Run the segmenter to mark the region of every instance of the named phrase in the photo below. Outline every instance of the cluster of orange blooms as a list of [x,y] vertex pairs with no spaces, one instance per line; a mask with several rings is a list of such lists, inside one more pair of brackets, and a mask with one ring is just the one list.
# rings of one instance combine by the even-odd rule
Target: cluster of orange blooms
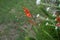
[[[24,9],[25,14],[28,18],[32,18],[32,14],[30,12],[28,8],[24,7],[23,6],[23,11]],[[37,23],[32,20],[28,20],[29,23],[33,25],[37,25],[35,24]]]

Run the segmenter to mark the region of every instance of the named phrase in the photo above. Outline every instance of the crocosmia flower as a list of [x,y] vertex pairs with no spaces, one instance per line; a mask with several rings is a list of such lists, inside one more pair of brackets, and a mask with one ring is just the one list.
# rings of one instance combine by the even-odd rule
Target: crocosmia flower
[[27,9],[29,8],[23,7],[25,13],[27,17],[31,18],[32,16],[29,10]]
[[56,20],[59,24],[60,22],[60,17],[57,17]]
[[57,23],[56,26],[60,27],[60,23]]

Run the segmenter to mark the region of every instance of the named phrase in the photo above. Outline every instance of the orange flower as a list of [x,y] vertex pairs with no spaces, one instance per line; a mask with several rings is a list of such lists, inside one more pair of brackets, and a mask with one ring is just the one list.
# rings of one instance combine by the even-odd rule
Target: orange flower
[[60,27],[60,23],[57,23],[56,26]]
[[27,17],[30,17],[28,18],[32,17],[31,13],[30,12],[27,8],[23,7],[25,13]]
[[59,24],[60,22],[60,17],[57,17],[56,20]]

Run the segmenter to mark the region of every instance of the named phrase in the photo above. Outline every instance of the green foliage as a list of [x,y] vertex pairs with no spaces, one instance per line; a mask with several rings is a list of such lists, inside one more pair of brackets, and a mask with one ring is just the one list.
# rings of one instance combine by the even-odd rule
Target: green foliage
[[[35,5],[35,0],[30,1],[32,0],[24,0],[26,1],[22,0],[0,0],[0,27],[5,27],[6,26],[6,28],[4,28],[2,32],[0,32],[0,37],[1,37],[5,35],[7,36],[7,40],[10,36],[11,30],[14,31],[12,29],[16,30],[14,32],[14,33],[17,32],[16,34],[20,35],[16,37],[15,40],[60,40],[60,31],[59,33],[60,29],[55,30],[55,25],[56,23],[55,18],[57,18],[52,16],[52,15],[53,14],[47,11],[46,12],[46,8],[47,6],[56,8],[60,10],[60,7],[53,5],[47,4],[46,5],[45,0],[42,0],[41,4],[38,6]],[[38,24],[34,25],[31,25],[30,22],[29,24],[27,20],[31,20],[31,19],[26,17],[23,10],[23,7],[27,7],[30,11],[33,16],[36,16],[38,14],[42,15],[38,17],[39,18],[33,17],[35,22]],[[22,25],[27,24],[27,28],[23,28],[25,27]],[[36,18],[37,20],[40,19],[39,22],[41,22],[41,23],[36,22]],[[50,19],[47,21],[46,18],[48,18]],[[46,25],[47,22],[49,23],[49,25]],[[33,29],[28,29],[31,27]],[[43,19],[41,17],[45,18],[46,19]],[[1,26],[2,23],[4,26]],[[9,40],[11,40],[10,38]],[[41,21],[42,19],[42,22]],[[39,26],[39,24],[40,24],[40,25]],[[32,31],[34,32],[31,32]],[[12,36],[12,38],[13,38],[13,37]],[[1,39],[2,38],[0,38],[0,39]]]

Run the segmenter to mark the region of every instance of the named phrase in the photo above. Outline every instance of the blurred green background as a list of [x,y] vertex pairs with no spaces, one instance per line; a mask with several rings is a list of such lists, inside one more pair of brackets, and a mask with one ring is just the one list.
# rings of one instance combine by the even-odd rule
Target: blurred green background
[[[46,24],[46,22],[50,23],[50,24],[55,24],[56,22],[54,20],[55,20],[55,17],[52,16],[52,13],[58,9],[60,10],[59,8],[55,8],[59,6],[60,7],[59,5],[60,2],[59,0],[57,0],[57,3],[56,0],[41,0],[43,5],[36,5],[36,0],[0,0],[0,40],[25,40],[26,37],[26,40],[29,40],[28,38],[28,34],[29,34],[30,37],[32,37],[32,38],[30,38],[30,40],[34,40],[35,35],[34,32],[32,30],[30,30],[32,26],[31,24],[28,23],[27,21],[31,19],[27,18],[26,15],[24,14],[23,7],[25,7],[28,8],[33,16],[33,19],[37,22],[37,25],[35,27],[37,27],[36,29],[38,29],[39,30],[38,33],[36,33],[37,36],[36,36],[38,39],[41,39],[41,40],[59,40],[60,39],[60,36],[59,35],[60,35],[60,29],[58,31],[55,30],[55,26],[50,26],[48,25],[48,26],[45,25]],[[22,28],[22,26],[24,28],[27,27],[27,30],[29,31],[29,33],[26,33]],[[40,19],[41,16],[42,18],[47,18],[47,17],[50,18],[49,21],[47,21],[44,19],[42,20]],[[51,7],[51,9],[50,8],[48,12],[46,12],[46,8]],[[40,16],[38,18],[36,17],[37,16],[37,14],[40,14]],[[38,25],[41,24],[41,27]],[[52,21],[50,22],[50,20]],[[40,23],[41,21],[42,23]],[[39,34],[38,36],[37,34]],[[55,2],[56,2],[56,5]],[[46,6],[45,3],[46,3]],[[49,4],[47,5],[47,4]],[[41,28],[43,28],[41,29]],[[44,30],[42,31],[42,30]],[[50,5],[50,6],[49,5]],[[52,22],[52,23],[51,23]],[[39,26],[39,27],[38,26]],[[40,28],[39,27],[40,27]],[[59,33],[58,32],[59,32]],[[33,34],[32,33],[33,33]],[[33,35],[34,34],[34,35]]]

